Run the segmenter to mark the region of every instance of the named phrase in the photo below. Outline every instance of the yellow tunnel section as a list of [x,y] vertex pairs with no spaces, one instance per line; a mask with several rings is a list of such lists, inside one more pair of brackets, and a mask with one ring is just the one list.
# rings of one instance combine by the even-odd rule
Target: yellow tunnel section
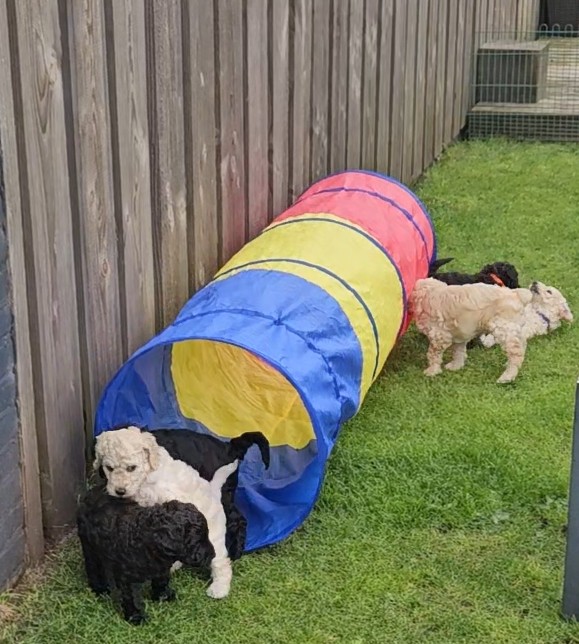
[[[362,371],[359,377],[360,387],[359,398],[360,404],[383,365],[397,338],[403,315],[403,289],[395,267],[378,243],[360,227],[328,213],[305,213],[300,216],[270,226],[260,235],[241,249],[217,274],[215,280],[223,280],[241,272],[256,270],[267,270],[291,274],[319,287],[335,300],[349,320],[362,349]],[[230,438],[257,428],[265,434],[272,446],[288,445],[296,449],[304,448],[315,437],[310,416],[294,386],[277,370],[252,353],[234,345],[206,340],[189,340],[173,345],[171,367],[176,397],[182,415],[202,423],[218,435]]]

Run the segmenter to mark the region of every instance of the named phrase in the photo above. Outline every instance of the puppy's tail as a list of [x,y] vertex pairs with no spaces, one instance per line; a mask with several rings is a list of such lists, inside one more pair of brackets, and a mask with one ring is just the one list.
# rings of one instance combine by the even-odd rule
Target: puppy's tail
[[434,276],[441,267],[454,260],[453,256],[448,258],[438,259],[432,262],[429,267],[428,277]]
[[254,444],[258,446],[264,463],[266,468],[268,468],[270,463],[270,458],[269,443],[266,437],[260,432],[246,432],[238,437],[231,439],[229,444],[232,455],[232,457],[241,460],[244,458],[249,448]]
[[236,471],[239,462],[236,458],[234,461],[223,466],[216,471],[211,481],[210,482],[210,486],[215,494],[220,495],[221,493],[221,489],[227,479],[232,473]]

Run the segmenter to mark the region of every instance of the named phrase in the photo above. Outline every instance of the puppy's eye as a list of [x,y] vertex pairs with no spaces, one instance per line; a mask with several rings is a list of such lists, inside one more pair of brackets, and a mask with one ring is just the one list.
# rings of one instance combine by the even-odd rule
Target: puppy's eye
[[107,465],[106,468],[107,471],[111,472],[113,471],[113,467],[109,465]]
[[551,289],[547,289],[546,291],[548,294],[552,294],[552,290]]
[[131,472],[135,471],[136,467],[136,465],[130,465],[126,467],[126,471]]

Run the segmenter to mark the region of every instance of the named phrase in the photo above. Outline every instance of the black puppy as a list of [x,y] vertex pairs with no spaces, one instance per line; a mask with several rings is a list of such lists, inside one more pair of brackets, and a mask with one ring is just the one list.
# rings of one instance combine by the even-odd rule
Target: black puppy
[[177,560],[194,567],[208,568],[215,553],[209,540],[206,518],[191,504],[172,501],[145,508],[130,500],[109,496],[103,486],[95,486],[89,490],[81,501],[77,513],[77,525],[89,586],[98,595],[106,593],[116,587],[119,591],[124,618],[132,624],[140,624],[146,620],[142,598],[142,584],[151,580],[152,599],[156,601],[172,601],[176,596],[170,585],[170,568]]
[[428,276],[436,279],[450,285],[459,285],[477,283],[495,284],[509,288],[519,288],[518,272],[512,264],[504,262],[497,262],[483,266],[479,272],[474,274],[470,274],[458,272],[448,272],[438,273],[439,268],[453,260],[455,258],[445,258],[434,261],[431,265]]
[[[183,461],[198,471],[203,478],[210,481],[218,469],[236,460],[243,460],[249,448],[254,444],[258,446],[266,469],[270,464],[269,442],[261,432],[247,432],[226,442],[211,436],[187,430],[158,429],[150,432],[161,447],[165,448],[172,458]],[[234,503],[234,497],[238,482],[238,468],[228,478],[222,488],[222,502],[226,518],[226,547],[232,560],[239,559],[245,546],[246,520]]]

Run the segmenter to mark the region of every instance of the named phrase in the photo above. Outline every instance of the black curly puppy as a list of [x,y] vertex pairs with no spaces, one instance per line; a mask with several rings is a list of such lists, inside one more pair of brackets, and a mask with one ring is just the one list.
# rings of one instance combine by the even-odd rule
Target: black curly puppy
[[144,508],[133,501],[107,495],[104,485],[91,488],[80,502],[77,513],[77,525],[89,587],[98,595],[107,593],[116,587],[119,591],[124,618],[132,624],[140,624],[147,619],[142,600],[142,584],[150,580],[152,599],[158,601],[172,601],[176,596],[170,585],[171,566],[178,561],[199,568],[208,568],[215,554],[209,539],[206,518],[191,504],[172,501]]
[[[187,430],[163,429],[155,429],[150,432],[161,447],[165,448],[172,458],[183,461],[198,471],[204,479],[211,480],[218,469],[236,460],[242,461],[249,448],[255,444],[259,449],[266,469],[270,464],[269,442],[261,432],[247,432],[226,442],[211,436]],[[240,557],[245,546],[246,520],[235,504],[234,497],[238,482],[238,468],[228,478],[222,488],[222,502],[227,521],[226,545],[230,558],[234,560]]]
[[494,284],[511,288],[519,288],[519,284],[518,273],[514,265],[506,262],[497,262],[483,266],[478,273],[472,274],[457,272],[446,272],[438,273],[439,268],[451,261],[455,258],[445,258],[435,261],[431,264],[428,276],[436,279],[450,285],[458,285],[478,283]]

